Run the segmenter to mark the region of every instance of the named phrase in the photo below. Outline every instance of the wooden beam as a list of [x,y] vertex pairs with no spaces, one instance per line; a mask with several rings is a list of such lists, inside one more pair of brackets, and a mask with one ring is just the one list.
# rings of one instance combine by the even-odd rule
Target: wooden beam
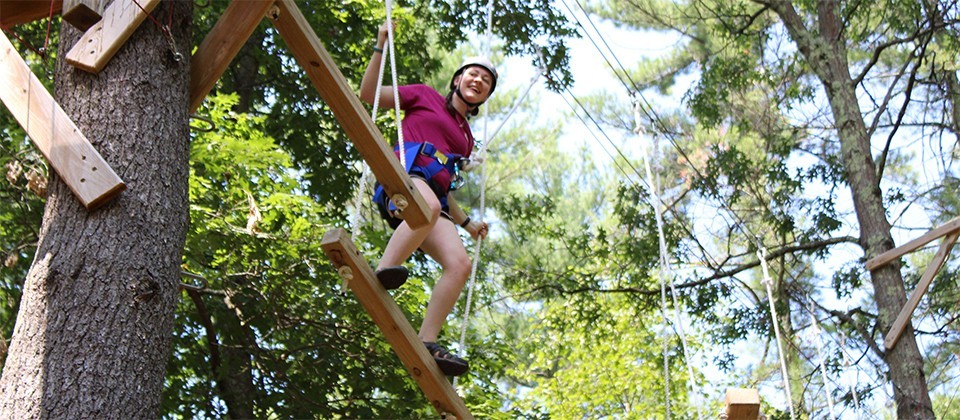
[[955,231],[960,230],[960,217],[957,217],[930,231],[922,236],[896,248],[885,252],[867,261],[866,268],[871,271],[884,265],[891,261],[917,249],[936,239]]
[[755,389],[729,388],[726,392],[726,397],[725,401],[727,420],[754,420],[758,419],[760,412],[760,399],[758,391]]
[[87,209],[93,209],[103,204],[125,189],[125,185],[35,76],[5,35],[0,34],[0,98],[53,168]]
[[246,0],[231,2],[216,24],[206,36],[191,60],[190,113],[194,113],[198,108],[266,14],[267,10],[274,4],[274,0]]
[[86,31],[95,24],[101,20],[105,9],[105,4],[107,0],[63,0],[62,19],[82,31]]
[[[402,212],[403,218],[413,229],[428,224],[431,216],[424,200],[404,170],[356,95],[293,0],[278,0],[279,11],[273,18],[275,27],[286,42],[288,48],[303,68],[321,96],[331,109],[343,128],[388,194],[400,208],[406,207]],[[400,203],[401,197],[405,203]]]
[[101,20],[87,31],[67,54],[66,59],[72,65],[80,69],[93,73],[99,73],[158,4],[161,0],[141,0],[135,1],[115,0],[106,9]]
[[53,7],[52,14],[56,15],[61,13],[62,7],[62,0],[47,1],[29,0],[0,0],[0,27],[5,28],[49,17],[51,14],[51,7]]
[[425,347],[400,309],[379,282],[369,264],[363,259],[346,230],[338,228],[327,232],[322,239],[321,246],[327,256],[341,275],[348,280],[348,285],[384,335],[394,351],[437,411],[442,416],[454,415],[458,419],[472,419],[473,417]]
[[960,235],[959,231],[954,231],[946,236],[942,242],[938,251],[924,272],[917,286],[900,312],[884,341],[885,349],[890,350],[895,346],[912,316],[922,297],[926,292],[935,276],[942,266],[957,240]]

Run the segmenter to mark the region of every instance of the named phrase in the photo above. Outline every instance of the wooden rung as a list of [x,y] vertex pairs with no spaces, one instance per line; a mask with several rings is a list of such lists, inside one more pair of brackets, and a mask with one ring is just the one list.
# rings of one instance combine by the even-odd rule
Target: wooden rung
[[346,229],[336,229],[326,232],[320,245],[341,276],[349,276],[349,287],[370,315],[413,378],[440,415],[453,415],[460,419],[473,419],[472,415],[426,349],[401,310],[375,277],[374,272],[360,254]]
[[895,346],[912,316],[922,297],[926,292],[935,276],[942,266],[957,240],[960,235],[960,231],[953,231],[946,236],[942,242],[938,251],[922,275],[920,281],[904,306],[899,313],[891,329],[886,336],[883,344],[888,351]]
[[726,400],[725,398],[727,420],[754,420],[758,419],[760,411],[760,399],[758,390],[754,389],[730,388],[726,390]]
[[0,34],[0,98],[53,168],[87,209],[93,209],[103,204],[125,189],[125,185],[35,76],[5,35]]
[[244,1],[232,1],[193,55],[191,62],[190,113],[194,113],[200,106],[205,98],[262,20],[269,8],[274,5],[274,0],[248,0]]
[[80,69],[93,73],[99,73],[113,57],[120,48],[160,2],[160,0],[137,0],[139,2],[115,0],[106,9],[101,20],[85,32],[81,38],[66,55],[66,60],[72,65]]
[[60,14],[62,9],[62,0],[54,0],[52,6],[50,1],[24,0],[0,0],[0,27],[5,28],[49,17],[51,13],[51,5],[53,8],[53,14],[56,15]]
[[413,229],[430,223],[431,214],[424,200],[404,170],[356,95],[293,0],[280,0],[276,2],[279,10],[273,21],[276,28],[286,43],[288,48],[307,74],[309,78],[371,169],[389,197],[401,195],[408,205],[402,212],[403,218]]
[[867,261],[866,268],[871,271],[884,265],[891,261],[917,249],[936,239],[946,235],[952,232],[960,230],[960,217],[956,217],[948,222],[905,244],[885,252]]

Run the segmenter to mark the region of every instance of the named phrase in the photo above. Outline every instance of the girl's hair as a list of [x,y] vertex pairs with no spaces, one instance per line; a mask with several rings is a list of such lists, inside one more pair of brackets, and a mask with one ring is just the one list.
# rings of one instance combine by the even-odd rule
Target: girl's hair
[[[454,114],[458,112],[455,108],[452,103],[453,97],[455,90],[450,90],[446,97],[446,108],[450,113]],[[467,114],[467,118],[477,116],[479,112],[479,106],[468,110]]]

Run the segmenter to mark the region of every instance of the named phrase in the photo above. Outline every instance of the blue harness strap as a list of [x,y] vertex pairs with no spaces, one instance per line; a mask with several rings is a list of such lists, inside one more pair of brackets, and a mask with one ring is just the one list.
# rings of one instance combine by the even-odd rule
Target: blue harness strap
[[[405,165],[404,169],[406,173],[423,178],[433,191],[439,200],[443,211],[449,211],[446,194],[455,188],[452,184],[454,180],[460,179],[458,162],[462,159],[460,155],[446,155],[442,153],[431,143],[405,143]],[[376,187],[373,199],[380,211],[381,216],[388,221],[391,227],[396,228],[403,221],[394,216],[397,208],[390,200],[382,186],[378,183]],[[439,182],[435,177],[442,171],[447,171],[450,182]],[[420,163],[416,163],[420,154],[430,159],[419,159]],[[393,151],[398,152],[399,147],[395,147]]]

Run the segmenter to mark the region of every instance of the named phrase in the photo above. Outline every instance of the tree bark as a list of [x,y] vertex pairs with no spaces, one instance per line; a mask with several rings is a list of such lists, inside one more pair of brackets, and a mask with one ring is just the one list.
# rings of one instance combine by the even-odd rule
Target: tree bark
[[[853,79],[850,74],[838,2],[822,0],[818,3],[817,20],[819,25],[817,33],[808,30],[792,5],[786,2],[770,2],[771,6],[782,19],[792,38],[824,86],[834,118],[839,137],[846,179],[850,186],[860,229],[859,243],[868,259],[893,248],[894,244],[890,231],[891,226],[887,218],[875,165],[871,154],[870,141],[856,95]],[[935,419],[923,368],[923,360],[919,352],[912,327],[909,323],[899,343],[885,354],[899,418],[922,419]],[[878,330],[886,332],[907,300],[899,263],[892,263],[871,272],[871,276],[878,313]]]
[[[74,69],[61,59],[57,62],[55,98],[129,187],[120,196],[96,211],[87,212],[57,175],[52,175],[35,259],[28,274],[9,353],[0,383],[0,418],[157,418],[165,368],[168,360],[178,291],[181,257],[188,221],[188,143],[189,54],[184,54],[182,63],[174,60],[166,37],[152,20],[145,21],[98,76]],[[161,3],[154,14],[157,21],[172,24],[172,37],[180,52],[189,52],[193,2],[168,0]],[[82,34],[63,24],[58,59],[63,57]]]

